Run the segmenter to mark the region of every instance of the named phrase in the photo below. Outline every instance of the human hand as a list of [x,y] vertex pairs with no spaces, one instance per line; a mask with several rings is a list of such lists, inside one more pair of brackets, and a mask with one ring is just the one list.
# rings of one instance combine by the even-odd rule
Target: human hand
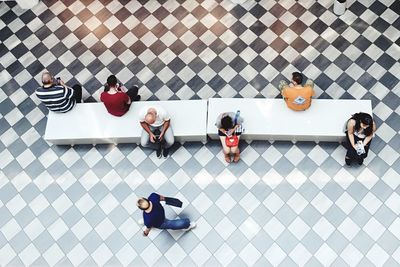
[[156,139],[155,135],[152,133],[150,133],[150,142],[155,143],[155,139]]
[[161,141],[163,140],[164,132],[161,132],[161,133],[158,138],[160,142]]
[[148,236],[148,235],[150,231],[149,227],[148,229],[147,227],[143,232],[143,236]]

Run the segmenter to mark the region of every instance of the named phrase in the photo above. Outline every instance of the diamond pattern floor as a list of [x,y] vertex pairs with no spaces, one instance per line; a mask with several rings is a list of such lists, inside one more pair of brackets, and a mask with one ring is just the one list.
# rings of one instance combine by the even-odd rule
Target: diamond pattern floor
[[[69,265],[243,266],[398,266],[400,262],[400,134],[400,85],[398,75],[400,71],[400,2],[393,0],[370,0],[350,1],[347,12],[339,17],[333,14],[332,1],[248,1],[240,6],[227,1],[146,1],[104,0],[100,1],[46,0],[31,10],[23,11],[12,2],[0,3],[0,265]],[[139,84],[143,100],[192,99],[215,97],[279,97],[278,82],[297,70],[315,80],[317,98],[371,99],[378,129],[364,167],[344,167],[344,147],[336,143],[241,142],[242,160],[229,166],[224,162],[219,142],[175,144],[170,158],[161,160],[151,151],[129,144],[115,146],[107,145],[53,146],[43,140],[47,111],[34,94],[44,67],[61,77],[69,84],[82,83],[85,101],[98,101],[101,86],[112,72],[126,85]],[[182,209],[166,208],[167,216],[188,216],[197,221],[198,227],[189,233],[153,230],[148,238],[143,237],[137,220],[142,216],[135,206],[137,196],[145,196],[153,191],[178,197],[185,203]]]

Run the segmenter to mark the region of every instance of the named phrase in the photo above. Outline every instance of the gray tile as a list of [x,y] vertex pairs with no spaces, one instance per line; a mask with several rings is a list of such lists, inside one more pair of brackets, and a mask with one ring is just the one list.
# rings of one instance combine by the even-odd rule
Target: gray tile
[[218,249],[224,242],[224,241],[218,233],[213,229],[210,230],[210,231],[201,241],[206,248],[212,253],[215,253]]
[[203,215],[203,216],[207,221],[210,225],[215,227],[222,219],[224,217],[224,213],[215,205],[211,205],[208,209]]
[[340,227],[339,226],[347,216],[346,215],[339,207],[334,204],[325,212],[324,216],[333,226],[338,227]]
[[377,177],[381,177],[386,173],[389,168],[389,165],[379,157],[375,157],[368,165],[368,167]]
[[186,253],[189,254],[193,251],[200,242],[199,238],[192,232],[188,231],[190,232],[185,232],[177,241],[177,242]]
[[39,252],[43,254],[55,241],[51,235],[49,234],[47,230],[45,230],[32,242],[34,246],[38,249]]
[[284,204],[278,211],[275,215],[275,217],[277,217],[281,223],[287,227],[291,224],[296,217],[298,215],[286,204]]
[[66,194],[71,201],[74,202],[78,201],[85,193],[87,193],[86,189],[83,187],[81,183],[77,181],[73,184],[66,190]]
[[389,255],[392,255],[400,245],[400,241],[398,236],[393,235],[390,231],[386,230],[385,231],[382,235],[377,241],[377,244],[383,248]]
[[358,204],[357,204],[354,209],[353,209],[349,215],[349,216],[356,224],[362,228],[370,219],[371,218],[371,214],[362,206]]
[[66,254],[70,252],[79,242],[79,241],[70,229],[66,233],[57,240],[57,243],[62,251]]
[[303,238],[301,241],[301,242],[307,249],[311,254],[315,254],[322,245],[323,245],[324,241],[321,237],[312,230],[310,230]]
[[63,213],[61,217],[62,219],[69,228],[72,228],[82,217],[82,215],[80,211],[73,205],[67,210]]
[[118,202],[123,202],[132,192],[132,190],[129,185],[124,182],[122,182],[117,185],[111,190],[112,195],[115,197]]
[[398,216],[398,215],[394,213],[391,209],[387,208],[385,205],[381,205],[374,215],[375,219],[376,219],[383,225],[387,228],[389,227]]
[[88,191],[90,195],[96,203],[100,202],[109,192],[109,189],[102,183],[97,183]]
[[316,223],[317,223],[321,216],[319,212],[313,205],[309,204],[308,204],[299,215],[300,218],[311,227]]
[[325,266],[321,264],[315,257],[311,257],[307,263],[306,262],[305,267],[322,267]]
[[100,236],[99,236],[95,230],[93,230],[87,234],[81,241],[81,243],[82,245],[89,254],[93,253],[103,242],[103,241]]
[[235,253],[239,254],[244,248],[247,244],[247,242],[242,242],[245,240],[247,241],[247,239],[245,235],[238,229],[237,229],[230,235],[226,241],[226,243],[232,248]]
[[343,250],[348,244],[348,240],[337,230],[335,230],[329,237],[326,242],[328,246],[330,246],[339,256]]
[[105,264],[105,265],[110,266],[120,266],[123,264],[114,256],[110,258]]
[[298,243],[298,241],[296,237],[287,229],[285,229],[276,241],[276,242],[283,251],[288,254],[295,248]]
[[274,168],[281,176],[285,177],[289,175],[294,168],[295,167],[289,160],[284,157],[282,157],[276,164],[275,162]]
[[361,183],[356,180],[352,182],[346,190],[351,196],[353,198],[358,202],[360,202],[365,196],[368,192],[368,189]]
[[307,180],[304,184],[300,186],[300,188],[296,191],[299,193],[308,201],[310,202],[318,195],[320,191],[318,187],[314,184]]
[[272,219],[273,215],[269,210],[268,208],[261,204],[262,205],[257,206],[254,210],[250,215],[252,219],[253,219],[261,226],[262,226],[268,223],[269,220]]
[[118,231],[114,231],[105,241],[105,243],[114,255],[115,254],[122,248],[123,248],[127,241],[122,234]]
[[237,227],[238,227],[247,219],[248,215],[246,211],[238,204],[237,204],[228,212],[227,216],[232,223]]
[[43,225],[44,227],[48,227],[56,221],[59,217],[58,213],[56,212],[54,208],[51,205],[48,207],[42,212],[38,215],[38,218]]
[[369,238],[371,237],[363,231],[361,231],[363,230],[359,231],[355,237],[353,238],[351,243],[364,255],[366,255],[370,249],[371,249],[374,244],[375,243],[373,239]]
[[391,195],[393,191],[392,190],[386,183],[381,180],[378,180],[376,184],[372,187],[370,191],[379,199],[383,202],[385,202],[390,195]]
[[[32,212],[32,211],[29,206],[25,206],[23,209],[14,216],[15,219],[22,228],[23,228],[33,221],[32,220],[37,216]],[[7,219],[8,215],[7,217],[8,214],[0,213],[2,214],[1,218],[4,215]]]
[[339,185],[336,183],[327,183],[321,191],[333,202],[337,202],[335,201],[344,193],[344,189]]
[[117,206],[116,208],[109,213],[108,217],[110,220],[114,225],[114,226],[118,228],[121,225],[129,218],[129,215],[125,208],[124,208],[121,206]]
[[100,207],[96,205],[85,215],[85,218],[89,223],[92,227],[94,227],[103,220],[106,216],[102,209],[100,209]]
[[24,231],[21,231],[9,241],[10,244],[16,253],[19,253],[28,246],[31,242],[31,241]]
[[262,177],[272,168],[270,164],[265,160],[261,157],[258,157],[250,167],[259,177]]
[[[261,229],[255,236],[251,241],[251,244],[261,252],[262,254],[266,252],[274,242],[274,241],[265,231]],[[262,226],[264,225],[259,225]]]

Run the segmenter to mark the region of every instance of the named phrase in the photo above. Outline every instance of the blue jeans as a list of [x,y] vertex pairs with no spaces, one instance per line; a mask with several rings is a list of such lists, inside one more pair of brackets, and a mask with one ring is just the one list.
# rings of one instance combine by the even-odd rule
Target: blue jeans
[[190,220],[187,218],[183,218],[185,219],[177,219],[173,220],[165,219],[163,223],[160,227],[157,228],[161,229],[170,229],[174,230],[187,229],[190,225]]

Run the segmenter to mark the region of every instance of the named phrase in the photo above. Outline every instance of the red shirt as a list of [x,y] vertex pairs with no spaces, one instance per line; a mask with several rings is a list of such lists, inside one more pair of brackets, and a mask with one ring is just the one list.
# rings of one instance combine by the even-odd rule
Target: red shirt
[[101,93],[100,99],[103,103],[104,101],[105,106],[109,113],[115,116],[121,116],[125,114],[129,109],[129,105],[127,104],[129,100],[129,96],[126,93],[122,92],[118,92],[114,94],[110,94],[106,92],[102,92],[104,93]]

